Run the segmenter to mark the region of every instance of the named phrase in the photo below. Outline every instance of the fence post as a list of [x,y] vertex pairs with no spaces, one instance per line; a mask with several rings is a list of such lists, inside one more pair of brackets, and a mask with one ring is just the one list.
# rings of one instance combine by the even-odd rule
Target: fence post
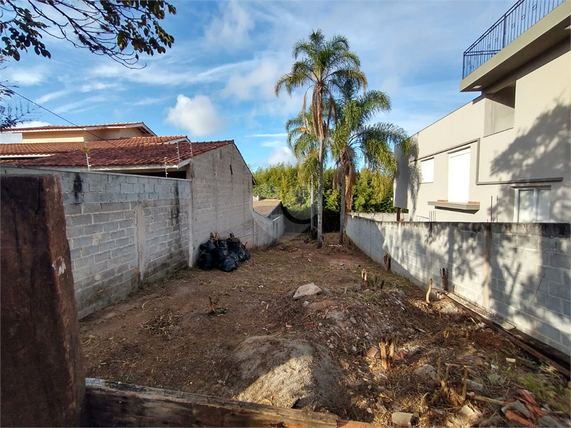
[[77,426],[83,424],[82,414],[85,392],[85,379],[80,342],[69,247],[66,235],[66,226],[59,178],[54,176],[31,176],[3,177],[1,179],[1,281],[1,421],[3,426]]

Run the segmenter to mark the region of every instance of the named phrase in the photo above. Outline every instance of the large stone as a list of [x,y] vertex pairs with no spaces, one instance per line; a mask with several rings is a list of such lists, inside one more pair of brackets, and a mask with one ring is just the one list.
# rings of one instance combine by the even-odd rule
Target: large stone
[[318,294],[323,290],[317,286],[313,283],[309,283],[301,286],[297,289],[293,297],[296,300],[301,298],[304,297],[313,295]]
[[270,404],[275,406],[289,408],[294,407],[298,408],[318,406],[325,406],[345,400],[348,406],[351,401],[348,395],[344,397],[344,390],[339,387],[344,375],[340,366],[336,360],[332,359],[327,349],[321,346],[303,339],[296,339],[272,336],[257,336],[248,338],[238,346],[232,358],[231,371],[227,385],[232,389],[235,399],[251,402]]

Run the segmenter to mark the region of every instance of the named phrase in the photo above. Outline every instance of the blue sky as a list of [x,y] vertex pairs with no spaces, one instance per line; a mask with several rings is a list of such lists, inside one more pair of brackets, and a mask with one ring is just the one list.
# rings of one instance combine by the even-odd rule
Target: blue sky
[[[233,139],[251,168],[295,160],[287,147],[284,122],[301,110],[303,93],[299,90],[290,97],[285,92],[276,98],[274,88],[277,79],[289,71],[293,61],[291,54],[293,43],[309,36],[312,30],[321,29],[327,39],[337,34],[347,37],[353,51],[359,55],[371,89],[384,90],[392,99],[392,111],[378,116],[375,121],[387,121],[401,126],[411,135],[474,98],[478,94],[458,92],[462,69],[462,53],[512,5],[513,1],[496,0],[416,1],[263,1],[173,1],[179,12],[164,21],[163,27],[175,37],[174,47],[165,54],[142,59],[148,66],[139,70],[127,69],[107,58],[94,55],[58,40],[45,38],[52,55],[51,60],[25,52],[19,62],[9,61],[2,73],[2,79],[17,85],[18,92],[77,125],[143,121],[158,135],[186,135],[193,141]],[[45,111],[32,106],[31,118],[38,124],[66,125],[67,123]]]

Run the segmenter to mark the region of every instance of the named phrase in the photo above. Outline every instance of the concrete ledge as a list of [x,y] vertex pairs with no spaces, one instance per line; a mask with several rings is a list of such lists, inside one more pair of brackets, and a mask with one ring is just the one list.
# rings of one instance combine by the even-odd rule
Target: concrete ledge
[[435,206],[435,208],[440,209],[456,210],[465,211],[475,212],[479,211],[480,207],[480,203],[465,203],[453,202],[433,201],[429,201],[428,204],[430,206]]

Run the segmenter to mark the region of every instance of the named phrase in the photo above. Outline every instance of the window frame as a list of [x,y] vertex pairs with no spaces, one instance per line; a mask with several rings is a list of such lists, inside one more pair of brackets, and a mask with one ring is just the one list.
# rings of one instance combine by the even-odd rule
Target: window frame
[[[523,223],[519,220],[520,218],[520,211],[519,207],[520,201],[520,191],[526,191],[533,190],[533,210],[531,223],[536,223],[549,222],[551,217],[551,186],[523,186],[514,188],[515,193],[514,198],[514,206],[513,221],[516,223]],[[538,220],[539,200],[539,190],[548,190],[550,195],[548,208],[549,212],[549,218],[546,220]]]

